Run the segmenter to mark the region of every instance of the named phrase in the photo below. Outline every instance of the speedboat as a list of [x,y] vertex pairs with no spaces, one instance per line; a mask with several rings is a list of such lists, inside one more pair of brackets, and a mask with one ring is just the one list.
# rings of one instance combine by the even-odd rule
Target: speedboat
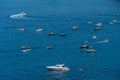
[[100,27],[104,24],[101,23],[98,23],[94,26],[99,27]]
[[42,32],[43,30],[44,29],[40,29],[40,28],[35,31],[37,32]]
[[27,30],[23,28],[21,28],[19,29],[18,30],[23,32]]
[[22,18],[27,14],[23,12],[22,12],[21,13],[12,15],[9,17],[14,18]]
[[22,50],[22,52],[28,52],[32,50],[30,49],[26,49]]
[[53,32],[48,33],[49,36],[54,36],[56,34]]
[[47,66],[46,68],[51,71],[67,71],[71,69],[69,68],[64,66],[64,64],[58,64],[54,66]]
[[96,50],[92,49],[86,49],[85,51],[89,53],[96,53]]

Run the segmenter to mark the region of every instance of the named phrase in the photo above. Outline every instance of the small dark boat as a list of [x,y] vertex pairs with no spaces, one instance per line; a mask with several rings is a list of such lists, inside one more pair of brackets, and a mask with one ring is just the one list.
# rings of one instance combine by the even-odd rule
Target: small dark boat
[[88,48],[88,46],[89,45],[85,44],[81,46],[79,47],[81,48]]
[[66,34],[65,33],[61,33],[60,36],[66,36]]
[[101,30],[100,29],[99,27],[95,27],[94,30],[95,31]]
[[47,49],[53,49],[53,46],[47,46]]
[[28,46],[21,46],[22,49],[30,49],[30,47]]
[[120,13],[118,13],[114,16],[119,17],[120,15]]

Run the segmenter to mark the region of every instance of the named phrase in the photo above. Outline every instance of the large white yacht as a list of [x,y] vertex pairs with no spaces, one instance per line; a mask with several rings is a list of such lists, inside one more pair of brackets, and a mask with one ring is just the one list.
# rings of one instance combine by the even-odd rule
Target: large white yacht
[[64,66],[64,64],[58,64],[54,66],[47,66],[46,68],[51,71],[67,71],[71,69],[69,68]]
[[22,18],[27,14],[23,12],[22,12],[18,14],[11,15],[10,18]]

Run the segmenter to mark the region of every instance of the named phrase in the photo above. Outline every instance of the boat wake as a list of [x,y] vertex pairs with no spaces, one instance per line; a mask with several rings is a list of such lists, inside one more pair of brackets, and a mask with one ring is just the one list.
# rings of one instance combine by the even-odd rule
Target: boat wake
[[106,39],[102,41],[98,41],[93,43],[88,43],[91,44],[100,44],[110,42],[108,41],[110,40]]
[[25,15],[26,17],[26,13],[22,12],[18,14],[14,14],[10,16],[10,18],[17,19],[22,19],[26,18]]
[[40,17],[28,16],[25,12],[21,12],[17,14],[14,14],[10,16],[9,17],[13,19],[20,19],[33,20],[38,20],[45,19]]

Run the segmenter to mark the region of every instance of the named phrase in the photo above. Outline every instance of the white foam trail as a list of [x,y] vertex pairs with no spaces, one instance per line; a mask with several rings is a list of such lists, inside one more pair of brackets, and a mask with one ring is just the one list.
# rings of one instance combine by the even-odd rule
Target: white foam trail
[[25,18],[26,14],[27,13],[22,12],[18,14],[14,14],[10,16],[10,18],[17,19]]
[[106,43],[110,41],[107,39],[103,40],[105,41],[99,41],[95,43]]
[[88,43],[88,40],[84,42],[84,43]]
[[108,41],[110,40],[106,39],[102,41],[98,41],[93,43],[88,43],[91,44],[95,44],[99,43],[100,44],[110,42]]

